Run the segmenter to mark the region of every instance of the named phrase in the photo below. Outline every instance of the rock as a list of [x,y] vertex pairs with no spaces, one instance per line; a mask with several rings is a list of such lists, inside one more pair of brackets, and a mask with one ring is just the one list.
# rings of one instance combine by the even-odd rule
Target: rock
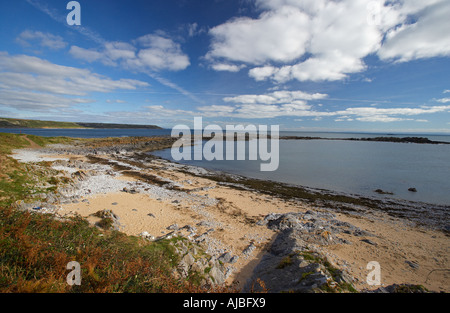
[[102,219],[98,223],[97,221],[96,225],[102,228],[106,229],[111,228],[115,230],[120,230],[120,226],[121,228],[122,226],[119,221],[119,218],[113,211],[105,209],[105,210],[98,211],[95,213],[90,215],[92,215]]
[[213,225],[213,223],[209,221],[202,221],[196,224],[197,226],[212,227]]
[[218,258],[218,262],[219,261],[223,263],[230,263],[230,262],[232,258],[231,254],[228,252],[227,252],[223,254]]
[[393,194],[392,192],[388,192],[384,191],[381,189],[377,189],[373,192],[379,193],[377,194],[384,194],[393,195]]
[[251,244],[246,248],[244,249],[242,253],[246,258],[250,256],[249,255],[256,249],[256,247],[253,243],[249,243]]
[[145,231],[141,233],[137,236],[143,237],[143,238],[151,241],[155,240],[155,237],[151,235],[146,231]]
[[209,272],[209,275],[212,279],[214,283],[220,285],[224,283],[226,279],[224,272],[220,265],[214,265]]
[[419,268],[419,264],[417,262],[413,261],[406,260],[405,263],[407,263],[410,267],[414,269],[418,269]]
[[76,180],[79,181],[84,181],[88,178],[88,174],[85,171],[81,170],[76,172],[75,172],[71,174],[71,177]]
[[256,225],[262,226],[267,225],[268,222],[274,220],[278,219],[280,216],[280,214],[275,213],[271,213],[267,215],[266,215],[264,219],[257,222]]
[[132,194],[136,194],[138,191],[134,188],[131,189],[127,187],[125,187],[121,190],[124,192],[126,192]]
[[173,224],[167,227],[166,229],[169,230],[178,230],[179,228],[177,224],[175,224],[177,223]]
[[378,245],[374,242],[368,239],[363,239],[360,241],[367,243],[371,245],[377,246]]
[[173,231],[169,233],[162,236],[156,238],[155,241],[159,241],[165,239],[171,239],[176,233],[176,231]]
[[274,219],[270,219],[267,224],[267,227],[270,229],[280,231],[285,230],[290,228],[294,228],[299,225],[299,215],[296,213],[286,213],[288,214],[283,214],[278,217],[278,218]]
[[190,254],[192,253],[186,253],[188,254],[184,255],[180,262],[178,266],[182,272],[183,277],[187,277],[192,266],[196,261],[194,257]]
[[421,285],[403,284],[395,284],[384,287],[381,287],[373,291],[370,292],[372,293],[429,293],[429,292],[426,288]]
[[413,187],[411,188],[409,188],[408,191],[413,192],[417,192],[417,189]]

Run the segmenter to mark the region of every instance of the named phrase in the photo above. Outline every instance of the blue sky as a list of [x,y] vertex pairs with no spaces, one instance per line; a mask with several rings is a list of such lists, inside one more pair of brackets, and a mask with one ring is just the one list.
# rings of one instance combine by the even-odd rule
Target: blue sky
[[407,132],[450,132],[450,2],[446,0],[239,0],[125,1],[101,0],[79,1],[81,8],[81,26],[69,26],[66,21],[68,0],[0,0],[0,116],[65,121],[152,124],[170,128],[178,124],[192,125],[195,116],[203,117],[204,124],[251,124],[280,125],[280,130]]

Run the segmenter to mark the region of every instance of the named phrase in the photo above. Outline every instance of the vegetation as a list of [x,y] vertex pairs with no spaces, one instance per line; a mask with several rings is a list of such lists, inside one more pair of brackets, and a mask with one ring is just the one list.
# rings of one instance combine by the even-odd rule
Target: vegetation
[[[56,219],[53,215],[17,210],[12,205],[15,201],[32,197],[35,193],[43,191],[36,187],[39,182],[60,183],[53,176],[48,164],[32,165],[20,163],[8,156],[13,149],[52,143],[70,142],[69,138],[42,138],[34,136],[0,133],[0,292],[185,292],[205,292],[199,285],[199,276],[192,274],[186,279],[173,276],[179,258],[171,241],[165,240],[150,242],[138,237],[128,236],[118,231],[102,229],[92,226],[84,219],[78,216],[65,219]],[[65,268],[70,261],[77,261],[81,267],[81,285],[70,286],[66,281],[67,275],[71,272]]]
[[14,149],[22,148],[32,146],[36,147],[54,143],[68,143],[73,139],[62,137],[49,137],[47,138],[29,135],[10,134],[0,133],[0,207],[7,207],[17,201],[32,198],[38,194],[53,191],[55,187],[41,187],[55,185],[59,180],[55,177],[56,171],[48,167],[45,163],[36,165],[32,165],[21,163],[9,156]]
[[4,118],[0,118],[0,127],[5,128],[82,128],[84,127],[76,123],[70,122],[60,122],[50,121],[30,120],[20,119]]
[[121,124],[92,123],[82,123],[66,122],[50,121],[32,120],[22,119],[4,118],[0,118],[0,128],[66,128],[70,129],[75,128],[136,128],[157,129],[161,129],[160,127],[153,125],[143,125]]
[[289,255],[285,257],[281,260],[280,264],[278,264],[277,269],[282,269],[293,264],[293,261],[290,255]]
[[[326,258],[321,256],[317,252],[307,250],[305,251],[298,252],[305,260],[321,264],[326,271],[330,274],[333,282],[336,282],[332,287],[329,282],[328,282],[319,288],[323,291],[331,293],[349,293],[357,293],[358,291],[349,283],[344,280],[342,271],[334,267]],[[301,281],[307,277],[312,274],[312,272],[308,272],[303,274],[299,281]]]

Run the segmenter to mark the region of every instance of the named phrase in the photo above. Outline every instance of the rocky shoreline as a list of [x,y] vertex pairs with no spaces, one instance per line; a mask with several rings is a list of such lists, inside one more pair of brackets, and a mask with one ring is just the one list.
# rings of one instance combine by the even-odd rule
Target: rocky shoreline
[[[54,145],[38,150],[16,150],[14,157],[20,161],[32,163],[47,162],[58,174],[59,179],[65,178],[67,183],[52,193],[42,194],[32,201],[19,201],[15,204],[18,209],[41,213],[50,213],[61,219],[68,214],[61,206],[88,205],[96,195],[121,194],[127,196],[144,195],[179,211],[187,210],[189,214],[197,216],[191,223],[165,225],[164,235],[141,230],[137,235],[151,241],[176,238],[171,243],[176,248],[181,260],[176,275],[185,277],[195,272],[204,274],[203,285],[222,285],[231,281],[234,274],[253,262],[250,273],[240,287],[243,291],[296,292],[351,292],[358,291],[389,292],[389,287],[363,289],[354,287],[355,283],[361,284],[361,278],[352,277],[349,263],[345,261],[331,261],[333,255],[327,248],[333,246],[350,246],[356,241],[368,246],[376,246],[375,234],[338,218],[336,214],[345,214],[354,217],[368,216],[375,207],[393,217],[405,219],[414,227],[419,226],[441,231],[448,231],[448,207],[438,207],[434,216],[426,216],[423,204],[381,202],[371,199],[363,199],[359,202],[348,196],[338,195],[323,191],[307,190],[314,198],[295,197],[306,192],[298,187],[269,182],[271,188],[257,180],[250,180],[234,175],[227,175],[198,168],[174,163],[147,155],[149,151],[170,147],[174,139],[161,138],[110,144],[99,142],[94,144]],[[240,249],[229,249],[218,234],[227,230],[227,225],[218,220],[212,208],[224,214],[231,210],[220,197],[215,197],[208,194],[220,187],[257,195],[279,197],[295,207],[300,200],[308,203],[307,208],[316,208],[301,211],[269,212],[256,217],[242,212],[237,215],[235,207],[233,216],[258,233],[267,235],[245,237]],[[120,231],[124,231],[123,217],[115,211],[113,202],[107,209],[101,210],[95,223],[107,219],[113,228]],[[195,187],[193,181],[194,177],[210,181],[207,186]],[[180,173],[193,178],[182,181],[169,177]],[[151,212],[146,214],[150,223],[161,217]],[[120,179],[123,175],[131,179]]]

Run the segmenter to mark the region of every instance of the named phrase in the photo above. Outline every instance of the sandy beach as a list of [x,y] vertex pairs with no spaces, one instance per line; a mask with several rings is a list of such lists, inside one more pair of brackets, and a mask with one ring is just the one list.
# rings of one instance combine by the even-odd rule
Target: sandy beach
[[[422,285],[430,291],[450,292],[449,236],[444,232],[417,225],[407,220],[389,215],[379,210],[368,211],[364,214],[338,211],[293,198],[278,197],[255,190],[248,190],[196,175],[196,171],[203,170],[188,168],[168,161],[155,158],[137,162],[130,153],[118,155],[102,154],[94,157],[73,153],[55,153],[50,156],[46,150],[20,150],[14,156],[24,162],[51,160],[54,168],[60,170],[61,174],[78,179],[78,190],[66,192],[78,195],[76,199],[59,204],[54,212],[59,216],[81,215],[94,224],[99,219],[91,215],[102,210],[110,210],[119,217],[119,230],[129,235],[138,236],[144,232],[156,237],[167,235],[172,229],[188,225],[195,228],[197,234],[207,234],[208,240],[202,243],[206,251],[214,256],[228,252],[238,260],[227,265],[230,269],[226,282],[241,287],[253,276],[255,269],[274,241],[278,233],[260,222],[271,214],[322,212],[333,215],[333,220],[355,227],[364,235],[356,236],[348,231],[330,235],[335,239],[322,244],[311,242],[310,247],[324,255],[331,264],[346,271],[353,279],[352,283],[358,291],[367,291],[394,284],[409,284]],[[369,286],[366,279],[370,271],[366,265],[372,261],[379,262],[381,269],[381,286]]]

